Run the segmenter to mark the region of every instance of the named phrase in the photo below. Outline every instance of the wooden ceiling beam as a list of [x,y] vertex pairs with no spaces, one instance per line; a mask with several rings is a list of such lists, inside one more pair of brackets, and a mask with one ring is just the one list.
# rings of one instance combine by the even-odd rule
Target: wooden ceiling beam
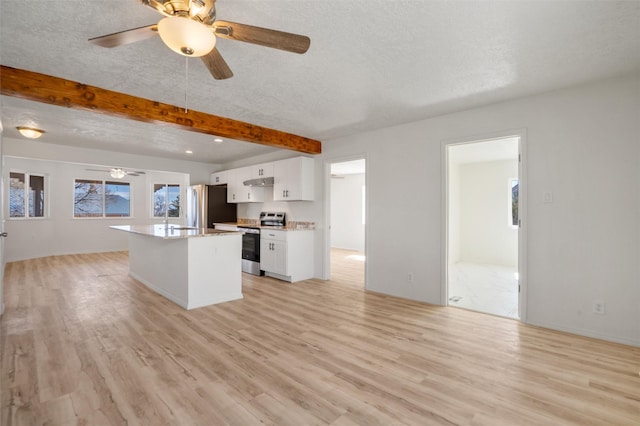
[[84,110],[139,121],[169,126],[183,130],[196,132],[296,151],[309,154],[321,154],[321,142],[316,140],[240,121],[191,110],[185,112],[183,108],[96,87],[60,78],[0,65],[0,79],[1,95],[10,96],[75,109]]

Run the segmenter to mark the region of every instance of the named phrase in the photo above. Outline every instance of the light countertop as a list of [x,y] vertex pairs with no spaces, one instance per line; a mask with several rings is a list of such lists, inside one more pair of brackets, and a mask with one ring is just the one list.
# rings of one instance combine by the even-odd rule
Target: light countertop
[[175,225],[167,225],[161,224],[159,225],[133,225],[111,226],[109,227],[113,229],[137,234],[167,239],[178,239],[198,237],[210,237],[217,236],[238,235],[242,232],[226,231],[213,229],[193,228],[183,227]]
[[297,227],[293,227],[289,225],[285,226],[270,226],[266,225],[252,224],[233,222],[224,222],[222,223],[214,223],[214,225],[221,225],[242,227],[249,228],[254,228],[266,230],[272,230],[295,231],[310,231],[314,230],[313,228]]

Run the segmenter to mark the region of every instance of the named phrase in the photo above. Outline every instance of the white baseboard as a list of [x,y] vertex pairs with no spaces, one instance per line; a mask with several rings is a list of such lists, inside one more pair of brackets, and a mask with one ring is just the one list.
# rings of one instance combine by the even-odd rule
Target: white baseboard
[[539,321],[527,321],[527,324],[550,329],[592,338],[633,346],[640,347],[640,339],[634,339],[606,334],[595,331],[571,327],[559,326],[555,324],[549,324]]

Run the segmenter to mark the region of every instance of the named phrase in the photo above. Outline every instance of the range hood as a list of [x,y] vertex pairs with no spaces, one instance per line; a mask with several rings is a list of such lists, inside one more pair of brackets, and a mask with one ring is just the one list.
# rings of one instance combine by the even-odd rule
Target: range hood
[[259,178],[247,180],[242,183],[246,186],[273,186],[274,184],[274,178],[272,177],[267,177],[265,178]]

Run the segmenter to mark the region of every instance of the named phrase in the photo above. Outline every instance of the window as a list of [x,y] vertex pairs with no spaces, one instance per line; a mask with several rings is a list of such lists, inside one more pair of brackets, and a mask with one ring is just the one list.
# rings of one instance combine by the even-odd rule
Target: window
[[512,227],[517,228],[519,219],[518,209],[519,199],[519,178],[510,178],[509,181],[509,185],[510,193],[509,197],[510,201],[510,212],[509,214],[510,220],[509,222]]
[[153,217],[180,217],[180,185],[176,184],[154,184],[153,189]]
[[130,184],[126,182],[120,182],[96,180],[90,180],[76,179],[74,185],[74,217],[79,218],[96,217],[100,218],[105,217],[131,217],[130,191]]
[[34,175],[26,173],[14,172],[10,172],[9,187],[9,218],[41,218],[45,216],[45,177],[42,175]]

